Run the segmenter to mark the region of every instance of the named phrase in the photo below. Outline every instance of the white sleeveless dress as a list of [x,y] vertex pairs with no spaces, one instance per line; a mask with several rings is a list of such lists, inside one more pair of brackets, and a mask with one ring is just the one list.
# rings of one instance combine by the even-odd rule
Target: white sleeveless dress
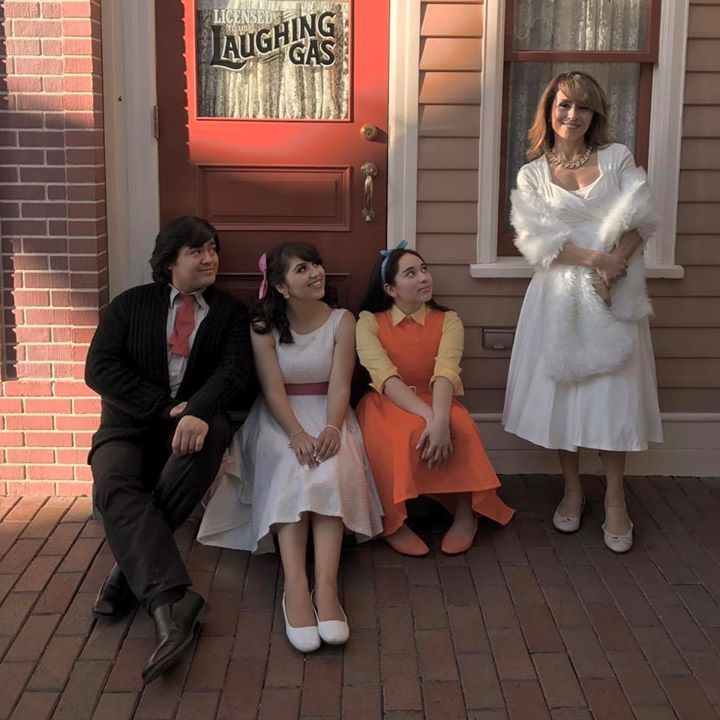
[[[662,443],[663,436],[658,402],[655,364],[648,319],[632,322],[633,350],[625,362],[613,372],[593,376],[581,382],[559,382],[551,378],[544,366],[542,351],[549,321],[547,313],[548,273],[536,271],[527,289],[517,326],[509,370],[503,415],[503,423],[505,430],[546,448],[574,451],[581,447],[610,451],[646,451],[649,442]],[[569,191],[553,183],[545,156],[523,166],[540,194],[575,230],[574,243],[584,246],[597,233],[605,210],[609,211],[621,193],[624,169],[635,166],[631,154],[622,144],[612,144],[598,151],[598,161],[601,173],[597,180],[587,187],[577,191]]]
[[[310,512],[342,519],[346,528],[355,533],[359,541],[368,539],[382,532],[382,508],[363,446],[362,436],[353,411],[349,409],[342,428],[341,448],[336,455],[312,469],[299,464],[293,450],[288,447],[288,437],[276,420],[261,395],[253,405],[243,426],[235,435],[231,444],[232,462],[226,466],[218,487],[207,507],[198,532],[198,541],[204,544],[246,550],[259,553],[271,552],[275,549],[271,532],[277,525],[299,521],[301,513]],[[324,383],[330,380],[336,333],[345,310],[336,308],[320,328],[308,334],[292,333],[294,343],[280,343],[274,330],[278,361],[286,384]],[[308,433],[316,437],[327,423],[327,396],[289,396],[289,401],[298,420]]]

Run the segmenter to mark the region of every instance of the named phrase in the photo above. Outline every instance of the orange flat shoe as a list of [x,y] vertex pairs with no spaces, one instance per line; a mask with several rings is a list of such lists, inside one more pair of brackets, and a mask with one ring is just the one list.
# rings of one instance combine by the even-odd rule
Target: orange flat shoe
[[411,530],[406,525],[402,525],[400,529],[391,535],[385,536],[382,539],[396,551],[401,554],[416,557],[427,555],[429,553],[429,549],[425,542]]
[[479,522],[477,516],[473,517],[473,529],[471,533],[462,535],[452,533],[452,526],[444,536],[441,545],[441,551],[448,555],[454,555],[466,552],[472,545],[479,528]]

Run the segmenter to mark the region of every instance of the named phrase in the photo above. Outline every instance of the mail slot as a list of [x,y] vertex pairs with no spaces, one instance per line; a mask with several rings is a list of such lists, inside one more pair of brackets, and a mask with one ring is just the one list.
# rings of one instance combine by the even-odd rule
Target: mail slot
[[482,328],[482,348],[492,350],[508,350],[512,348],[515,332],[515,328]]

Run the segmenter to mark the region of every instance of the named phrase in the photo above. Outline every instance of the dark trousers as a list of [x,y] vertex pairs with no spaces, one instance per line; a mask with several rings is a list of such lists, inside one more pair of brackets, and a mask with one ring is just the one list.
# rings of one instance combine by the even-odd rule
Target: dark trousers
[[109,545],[135,596],[147,608],[158,593],[179,587],[188,587],[191,582],[172,534],[188,517],[214,480],[231,437],[230,423],[225,415],[217,415],[211,419],[202,451],[187,455],[173,455],[170,447],[177,421],[169,421],[136,437],[105,442],[94,451],[91,462],[95,486],[95,503],[102,517]]

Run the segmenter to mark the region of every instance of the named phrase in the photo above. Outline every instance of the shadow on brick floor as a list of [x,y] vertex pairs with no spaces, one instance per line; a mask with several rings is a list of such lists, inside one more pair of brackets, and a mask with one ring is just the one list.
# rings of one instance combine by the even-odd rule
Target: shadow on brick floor
[[381,542],[345,545],[341,584],[353,636],[345,648],[325,648],[304,658],[286,643],[278,600],[281,582],[277,558],[194,545],[195,519],[177,533],[195,585],[214,607],[198,641],[170,674],[143,690],[138,672],[153,647],[152,624],[142,613],[116,623],[93,621],[89,610],[96,592],[112,561],[99,524],[91,519],[89,498],[0,498],[0,718],[39,720],[190,720],[289,720],[300,718],[475,720],[610,720],[703,720],[720,716],[720,479],[674,478],[629,478],[628,502],[638,535],[634,549],[624,557],[612,554],[602,544],[602,488],[596,477],[583,478],[590,505],[579,533],[567,537],[554,531],[549,521],[561,486],[557,476],[504,477],[503,497],[519,511],[506,529],[484,521],[472,550],[460,557],[444,557],[437,548],[449,518],[421,502],[413,509],[416,527],[434,549],[429,558],[411,559],[397,555]]

